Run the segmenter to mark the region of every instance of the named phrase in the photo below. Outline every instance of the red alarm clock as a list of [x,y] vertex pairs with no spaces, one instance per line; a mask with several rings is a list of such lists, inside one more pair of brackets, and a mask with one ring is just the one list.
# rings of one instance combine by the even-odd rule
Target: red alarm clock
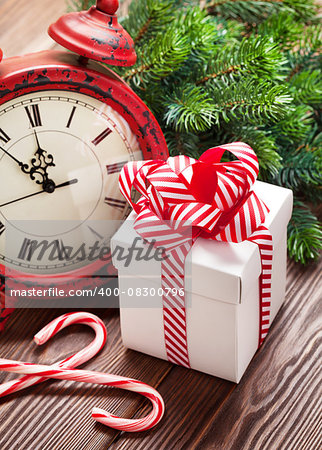
[[[70,51],[47,51],[3,60],[0,50],[0,252],[1,274],[13,285],[21,286],[21,280],[28,280],[33,285],[57,285],[82,287],[106,282],[103,275],[109,272],[110,260],[106,250],[103,259],[98,249],[107,249],[109,239],[128,212],[128,207],[118,189],[118,174],[127,161],[146,159],[166,159],[168,155],[167,145],[158,123],[147,107],[122,79],[104,65],[129,66],[135,64],[136,56],[130,36],[118,23],[116,13],[119,2],[115,0],[98,0],[96,5],[85,11],[66,14],[49,27],[49,36]],[[6,317],[8,311],[3,311],[2,317]],[[93,251],[95,245],[97,250],[95,258]]]

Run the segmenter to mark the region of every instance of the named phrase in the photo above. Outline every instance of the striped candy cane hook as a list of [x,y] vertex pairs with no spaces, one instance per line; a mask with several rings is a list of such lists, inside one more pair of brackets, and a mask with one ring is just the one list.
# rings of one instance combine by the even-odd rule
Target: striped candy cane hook
[[30,374],[42,377],[63,380],[69,380],[81,382],[86,382],[119,388],[141,394],[151,401],[153,408],[151,412],[146,417],[139,419],[126,419],[115,416],[99,408],[93,408],[92,413],[92,417],[97,421],[116,429],[129,432],[142,431],[149,429],[159,423],[164,413],[164,403],[160,394],[150,386],[137,380],[110,374],[74,369],[73,370],[33,364],[4,359],[0,359],[0,370],[23,374]]
[[[101,319],[92,314],[83,312],[75,312],[65,314],[55,319],[47,325],[34,336],[34,340],[37,345],[41,345],[47,342],[52,337],[56,335],[59,331],[68,326],[74,324],[82,324],[87,325],[93,329],[95,333],[95,338],[88,346],[71,356],[54,364],[53,367],[73,368],[86,362],[98,353],[102,349],[106,342],[107,335],[105,326]],[[2,397],[39,383],[44,381],[48,378],[36,376],[28,375],[18,379],[9,381],[0,385],[0,397]]]
[[40,345],[46,342],[62,329],[72,324],[85,324],[94,329],[96,335],[92,343],[75,354],[51,366],[39,365],[8,360],[0,358],[0,370],[24,374],[24,377],[0,385],[0,397],[23,389],[51,378],[99,384],[123,389],[139,393],[150,400],[153,407],[151,413],[140,419],[127,419],[114,416],[99,408],[93,408],[92,416],[95,420],[113,428],[125,431],[144,431],[154,426],[161,420],[165,409],[163,399],[157,391],[148,385],[137,380],[104,373],[71,369],[87,361],[101,350],[106,341],[106,329],[104,324],[99,318],[92,314],[83,312],[65,314],[54,320],[37,333],[34,338],[36,344]]

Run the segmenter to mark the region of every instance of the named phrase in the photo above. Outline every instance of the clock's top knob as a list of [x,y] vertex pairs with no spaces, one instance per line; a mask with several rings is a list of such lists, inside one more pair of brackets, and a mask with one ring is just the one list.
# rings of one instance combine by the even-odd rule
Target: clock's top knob
[[119,1],[117,0],[97,0],[97,9],[105,13],[110,15],[114,15],[118,9],[119,5]]
[[108,64],[122,66],[130,66],[136,63],[136,56],[133,41],[129,35],[119,23],[115,14],[118,8],[119,4],[118,0],[97,0],[96,5],[92,7],[87,11],[69,13],[64,15],[55,23],[50,26],[48,32],[51,37],[57,42],[66,48],[77,53],[83,57],[96,60]]

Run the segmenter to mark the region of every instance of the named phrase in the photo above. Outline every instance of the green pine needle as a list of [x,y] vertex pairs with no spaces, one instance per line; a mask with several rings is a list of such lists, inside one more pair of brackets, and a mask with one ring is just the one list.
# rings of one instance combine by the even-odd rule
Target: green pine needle
[[269,40],[274,42],[278,44],[283,51],[290,50],[294,48],[294,43],[298,43],[298,38],[301,34],[305,32],[305,28],[303,23],[296,22],[294,14],[285,11],[280,13],[269,16],[268,19],[261,23],[258,27],[257,32],[259,36],[269,38]]
[[141,44],[143,40],[147,40],[161,30],[164,25],[171,23],[173,12],[173,0],[161,0],[157,1],[153,0],[145,0],[141,1],[132,1],[129,7],[129,15],[123,20],[122,24],[130,34],[136,45]]
[[315,16],[317,8],[313,0],[248,0],[208,0],[206,4],[209,13],[221,15],[223,17],[250,23],[257,23],[262,21],[269,16],[277,12],[287,11],[288,13],[292,13],[298,18],[307,22]]
[[317,108],[322,106],[322,81],[321,72],[318,70],[314,70],[312,71],[303,71],[295,75],[291,80],[291,90],[293,94],[294,99],[297,104],[301,104],[302,103]]
[[226,122],[233,121],[239,121],[251,123],[258,125],[277,121],[284,117],[292,100],[286,85],[276,85],[268,81],[259,81],[252,79],[245,79],[228,86],[213,86],[209,89],[209,93],[214,103],[214,111],[216,118],[216,123],[219,124],[221,120]]
[[309,21],[314,18],[318,10],[318,7],[314,0],[282,0],[282,9],[284,9],[288,12],[293,12],[298,19],[305,22]]
[[308,146],[301,146],[297,151],[290,153],[285,152],[283,163],[283,165],[275,179],[275,182],[280,185],[291,189],[300,196],[308,196],[312,202],[317,202],[322,201],[322,150],[321,146],[313,149]]
[[181,12],[178,17],[175,26],[181,28],[184,34],[188,36],[191,46],[191,58],[200,62],[205,58],[207,58],[212,54],[216,42],[220,41],[220,29],[219,22],[212,17],[207,15],[205,11],[200,10],[199,6]]
[[280,142],[285,144],[292,143],[297,144],[303,141],[310,131],[314,121],[313,118],[313,111],[310,107],[306,105],[301,104],[299,105],[290,107],[284,117],[279,120],[270,130],[277,135]]
[[166,98],[165,105],[166,109],[164,119],[167,126],[171,126],[174,130],[179,131],[191,132],[204,131],[211,128],[215,119],[213,112],[214,107],[213,102],[203,90],[194,86],[187,86],[184,90],[175,92],[173,95]]
[[322,40],[322,25],[313,25],[315,26],[306,27],[303,32],[294,43],[294,48],[288,54],[288,63],[290,72],[288,78],[290,79],[302,70],[310,70],[317,69],[321,70],[322,62],[321,54]]
[[169,153],[172,156],[183,154],[187,155],[196,159],[198,159],[201,155],[200,150],[198,146],[199,142],[198,136],[194,133],[188,133],[172,131],[165,132],[165,137],[168,145]]
[[306,205],[302,202],[298,200],[295,200],[293,214],[290,222],[288,226],[288,250],[290,257],[295,258],[295,261],[305,264],[311,260],[318,258],[322,247],[322,230],[317,219]]
[[149,42],[141,48],[137,56],[139,56],[137,65],[123,74],[123,78],[128,82],[132,82],[136,86],[144,85],[150,81],[157,82],[164,78],[173,72],[179,69],[186,60],[191,50],[191,46],[188,40],[187,36],[183,35],[181,31],[174,27],[172,27],[163,34],[158,34],[154,41]]
[[282,67],[287,61],[279,49],[277,44],[273,42],[267,37],[249,37],[231,46],[223,46],[213,53],[212,57],[204,68],[201,76],[197,79],[196,84],[200,85],[216,79],[223,80],[227,82],[235,76],[250,74],[256,76],[270,79],[275,78],[280,74]]
[[254,23],[261,21],[269,15],[275,13],[280,9],[280,5],[276,2],[259,1],[253,0],[254,1],[246,0],[210,0],[205,4],[209,13],[222,16],[226,18],[243,21],[243,22]]

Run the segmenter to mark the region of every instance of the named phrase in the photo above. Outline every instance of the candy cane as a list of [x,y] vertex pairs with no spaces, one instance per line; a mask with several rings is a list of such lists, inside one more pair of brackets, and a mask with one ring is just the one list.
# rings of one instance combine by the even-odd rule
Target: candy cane
[[108,374],[91,371],[73,369],[73,370],[52,367],[43,365],[39,365],[4,359],[0,359],[0,370],[24,374],[37,374],[38,376],[63,380],[69,380],[81,382],[86,382],[120,388],[141,394],[150,400],[153,406],[151,413],[145,417],[140,419],[126,419],[115,416],[99,408],[93,408],[92,412],[92,416],[95,420],[118,430],[133,432],[146,430],[156,425],[161,419],[165,409],[163,400],[160,394],[154,389],[146,384],[134,379]]
[[[61,361],[54,364],[53,367],[73,368],[78,366],[89,360],[99,352],[105,344],[107,336],[105,325],[98,317],[92,314],[84,312],[75,312],[65,314],[55,319],[47,325],[34,336],[34,340],[37,345],[42,345],[64,328],[72,324],[82,324],[90,326],[95,331],[95,338],[89,345],[75,354]],[[28,375],[19,379],[12,380],[1,385],[0,386],[0,397],[13,393],[46,380],[48,378]]]

